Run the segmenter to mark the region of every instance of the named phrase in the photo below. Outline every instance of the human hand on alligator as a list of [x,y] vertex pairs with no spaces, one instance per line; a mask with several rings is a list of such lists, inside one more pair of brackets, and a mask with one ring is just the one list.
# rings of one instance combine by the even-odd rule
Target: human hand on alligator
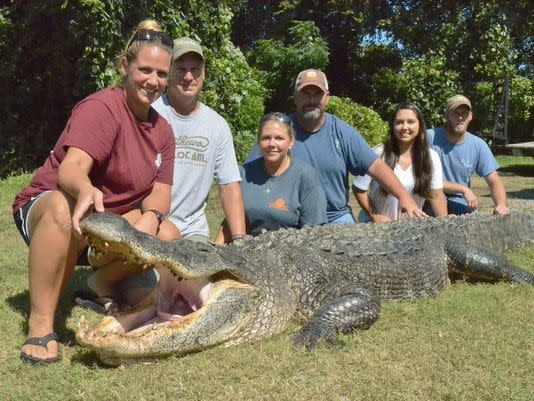
[[469,211],[473,211],[477,209],[479,204],[477,196],[472,191],[469,187],[464,187],[464,189],[462,193],[464,198],[466,201],[469,208]]
[[429,217],[425,212],[420,209],[411,196],[406,199],[399,199],[399,207],[398,214],[399,216],[403,215],[408,217],[406,218],[416,218],[425,219]]
[[375,223],[384,223],[392,221],[392,219],[388,216],[380,214],[374,214],[370,216],[374,224]]
[[510,214],[510,212],[509,208],[505,205],[496,205],[493,210],[493,215],[506,215]]
[[72,217],[72,225],[74,232],[81,236],[82,232],[80,226],[80,221],[94,210],[97,212],[104,212],[103,197],[102,192],[95,187],[91,186],[83,189],[79,192],[74,209]]

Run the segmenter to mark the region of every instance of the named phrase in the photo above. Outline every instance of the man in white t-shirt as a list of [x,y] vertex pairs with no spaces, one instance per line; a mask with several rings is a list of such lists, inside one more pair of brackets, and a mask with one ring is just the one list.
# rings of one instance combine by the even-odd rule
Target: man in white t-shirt
[[205,76],[204,54],[199,42],[189,38],[182,38],[174,40],[174,46],[171,71],[168,82],[168,92],[152,105],[170,124],[174,133],[176,144],[174,175],[170,213],[161,225],[161,235],[166,235],[170,238],[180,236],[192,240],[208,242],[209,238],[209,229],[204,211],[209,191],[214,178],[218,186],[221,203],[233,238],[242,237],[246,232],[244,212],[240,183],[241,179],[235,154],[232,136],[227,122],[216,112],[198,100],[199,93],[202,89]]

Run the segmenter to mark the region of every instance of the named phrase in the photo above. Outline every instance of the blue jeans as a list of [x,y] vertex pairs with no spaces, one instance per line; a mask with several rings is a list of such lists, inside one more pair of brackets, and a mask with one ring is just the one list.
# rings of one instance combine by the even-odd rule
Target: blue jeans
[[327,223],[328,225],[347,224],[354,224],[356,223],[351,213],[347,213],[343,215],[334,220]]
[[468,206],[468,205],[465,204],[456,200],[456,198],[451,198],[447,197],[447,204],[448,212],[449,214],[460,215],[474,213],[476,213],[476,210],[470,210]]
[[358,223],[372,223],[372,221],[370,217],[366,211],[362,209],[359,213],[358,216]]
[[[476,213],[476,210],[469,210],[468,205],[458,201],[457,198],[450,197],[446,197],[447,204],[448,214],[460,215],[467,214]],[[436,217],[431,206],[430,207],[430,202],[426,201],[423,208],[423,211],[432,217]]]

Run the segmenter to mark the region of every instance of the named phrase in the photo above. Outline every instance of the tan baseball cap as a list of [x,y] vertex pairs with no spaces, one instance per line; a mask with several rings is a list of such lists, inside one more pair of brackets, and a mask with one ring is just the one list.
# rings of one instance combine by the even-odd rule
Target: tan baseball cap
[[313,85],[318,87],[325,92],[328,92],[329,90],[328,82],[325,74],[321,71],[314,69],[308,69],[299,73],[295,82],[295,86],[294,89],[296,93],[306,86]]
[[472,109],[471,104],[468,98],[462,95],[455,95],[447,100],[445,108],[445,113],[446,115],[450,113],[450,112],[463,105],[467,106],[471,111]]
[[185,37],[174,39],[174,45],[172,59],[172,63],[178,59],[183,55],[191,52],[197,54],[204,60],[205,60],[202,48],[199,42],[193,39]]

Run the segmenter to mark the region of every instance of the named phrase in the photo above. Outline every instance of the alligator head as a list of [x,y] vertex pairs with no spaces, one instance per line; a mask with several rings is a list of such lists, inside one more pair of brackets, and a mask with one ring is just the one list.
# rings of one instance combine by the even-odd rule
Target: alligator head
[[[244,256],[245,246],[218,246],[183,240],[178,240],[168,243],[134,229],[121,216],[105,213],[93,213],[82,222],[82,230],[90,245],[96,249],[114,253],[124,260],[123,268],[134,274],[155,267],[160,273],[160,281],[155,291],[133,309],[107,317],[91,327],[82,317],[75,337],[79,344],[95,351],[104,363],[112,365],[148,360],[173,354],[179,355],[219,345],[228,345],[269,336],[281,330],[291,315],[286,308],[277,308],[275,299],[279,300],[280,305],[285,304],[289,291],[284,291],[283,279],[275,276],[259,278],[255,266],[251,266]],[[265,286],[266,279],[278,281],[276,286]],[[269,325],[259,324],[276,317],[276,321]],[[271,289],[279,289],[278,294],[273,294]]]

